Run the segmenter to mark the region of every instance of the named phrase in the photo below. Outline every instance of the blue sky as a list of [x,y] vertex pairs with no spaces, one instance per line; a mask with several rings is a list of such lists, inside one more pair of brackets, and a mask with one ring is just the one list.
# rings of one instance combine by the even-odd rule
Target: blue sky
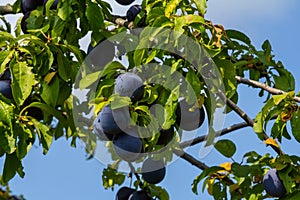
[[[19,194],[23,194],[29,200],[37,200],[64,199],[81,200],[88,199],[93,200],[106,199],[114,199],[115,192],[104,190],[102,186],[101,173],[104,166],[96,160],[86,160],[85,151],[83,145],[79,144],[75,149],[70,146],[70,141],[65,141],[65,139],[60,139],[54,142],[52,147],[46,156],[42,155],[42,150],[39,146],[34,146],[24,161],[26,175],[23,180],[17,176],[14,178],[10,185],[14,193]],[[227,29],[235,29],[240,30],[248,35],[258,49],[265,39],[269,39],[273,47],[273,51],[276,60],[281,60],[284,64],[294,75],[296,79],[300,79],[299,56],[300,41],[298,37],[300,13],[299,12],[300,2],[295,0],[284,1],[276,0],[266,0],[262,1],[258,0],[247,1],[237,0],[208,0],[208,12],[206,18],[211,20],[215,24],[221,24]],[[167,167],[167,176],[160,185],[164,187],[168,190],[172,200],[176,200],[213,199],[206,194],[202,194],[195,196],[191,191],[191,184],[194,178],[201,172],[196,168],[185,162],[180,159],[174,163]],[[234,158],[239,162],[243,153],[254,149],[262,153],[272,153],[271,148],[266,148],[264,144],[256,138],[255,133],[249,128],[230,134],[226,137],[232,139],[237,142],[237,154]],[[241,92],[239,105],[254,118],[265,99],[254,98],[258,95],[258,90],[250,89],[244,85],[239,88]],[[225,161],[229,161],[220,156],[216,151],[213,151],[201,160],[210,165],[215,165]],[[296,144],[292,142],[284,141],[282,147],[287,153],[296,154],[300,154],[299,148],[295,148]],[[114,3],[113,6],[115,13],[121,15],[125,13],[128,7],[122,7]],[[242,121],[236,116],[231,114],[226,120],[226,124],[238,123]],[[189,149],[196,157],[199,151],[199,147]],[[14,23],[16,16],[7,17]],[[14,1],[2,0],[1,4]],[[300,89],[299,82],[296,81],[298,92]]]

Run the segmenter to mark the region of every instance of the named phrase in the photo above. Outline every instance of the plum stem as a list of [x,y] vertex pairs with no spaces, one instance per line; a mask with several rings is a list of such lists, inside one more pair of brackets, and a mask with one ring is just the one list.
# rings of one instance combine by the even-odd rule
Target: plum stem
[[142,190],[144,188],[143,184],[138,173],[136,173],[136,171],[134,167],[131,162],[128,162],[128,164],[130,168],[131,173],[135,175],[136,178],[139,182],[139,186]]

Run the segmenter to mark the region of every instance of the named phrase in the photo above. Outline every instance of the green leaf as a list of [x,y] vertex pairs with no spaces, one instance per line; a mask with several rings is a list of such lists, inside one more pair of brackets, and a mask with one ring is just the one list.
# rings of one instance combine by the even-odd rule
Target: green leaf
[[247,165],[241,165],[237,163],[232,163],[231,169],[233,174],[238,177],[246,177],[248,176],[250,167]]
[[98,5],[90,1],[88,1],[88,4],[86,10],[86,16],[88,20],[90,26],[93,31],[99,31],[99,30],[104,28],[105,26],[104,22],[104,18],[102,10]]
[[294,112],[291,119],[291,123],[292,133],[296,140],[300,143],[300,111],[298,108],[298,110]]
[[297,190],[293,192],[294,193],[289,194],[279,200],[296,200],[300,199],[300,191]]
[[236,151],[236,147],[234,143],[230,140],[224,139],[225,140],[221,140],[217,141],[215,145],[214,146],[220,153],[226,157],[230,157],[229,158],[233,156]]
[[52,140],[53,136],[51,132],[49,127],[45,125],[33,118],[30,120],[32,121],[35,128],[39,137],[39,140],[43,147],[43,154],[46,154],[48,151],[52,143]]
[[290,95],[287,93],[279,95],[273,95],[272,97],[275,105],[279,105],[285,98],[288,98],[286,97]]
[[18,133],[18,143],[16,153],[18,158],[21,160],[25,157],[30,150],[34,142],[34,136],[30,129],[28,128],[24,125],[20,123],[15,123],[14,126],[14,132]]
[[213,166],[203,170],[202,173],[195,178],[192,184],[192,191],[196,194],[198,194],[198,188],[197,190],[198,185],[203,178],[204,180],[204,178],[221,170],[224,170],[224,168],[219,166]]
[[31,71],[32,67],[27,66],[27,63],[23,62],[18,62],[13,65],[11,69],[12,75],[12,91],[14,99],[17,105],[19,106],[23,105],[23,104],[27,97],[31,94],[32,88],[35,84],[35,78],[33,72]]
[[6,184],[14,177],[17,172],[22,176],[24,175],[23,168],[21,162],[18,158],[16,154],[17,153],[12,153],[14,154],[6,154],[6,156],[3,171],[2,181],[5,185]]
[[129,106],[131,101],[129,97],[125,96],[119,96],[118,94],[114,94],[110,97],[109,101],[111,101],[111,109],[114,109],[112,110],[124,107]]
[[280,89],[286,91],[294,91],[295,89],[295,81],[294,77],[290,72],[283,68],[276,68],[276,71],[280,74],[277,76],[278,75],[273,75],[273,76],[275,83],[275,88]]
[[101,72],[101,77],[107,76],[109,77],[114,76],[117,72],[119,70],[125,70],[125,68],[121,63],[117,61],[113,61],[113,62],[108,63],[105,67],[102,73]]
[[198,10],[201,14],[201,16],[205,16],[204,15],[206,12],[207,4],[207,0],[193,0],[194,4],[195,3]]
[[102,73],[101,71],[97,71],[97,72],[92,73],[85,76],[81,79],[79,83],[79,87],[81,90],[84,89],[88,88],[88,87],[94,83],[99,80],[100,74]]
[[41,108],[39,109],[43,110],[43,112],[47,113],[56,117],[60,122],[61,123],[65,124],[67,119],[62,113],[63,112],[61,112],[46,104],[38,102],[34,102],[24,108],[21,112],[20,114],[21,116],[23,112],[27,109],[31,107]]
[[6,153],[10,154],[16,151],[16,140],[13,135],[7,127],[0,127],[1,134],[0,135],[0,145],[1,147]]
[[58,73],[61,78],[65,81],[66,81],[66,82],[70,80],[71,76],[70,77],[70,72],[72,69],[70,67],[71,63],[70,65],[68,58],[67,60],[67,56],[66,58],[61,51],[58,51],[57,57],[58,69]]
[[170,198],[168,192],[163,188],[159,186],[153,185],[149,185],[148,187],[150,191],[151,196],[156,196],[158,198],[162,200],[169,200]]
[[201,87],[202,85],[199,79],[195,73],[194,71],[190,70],[189,70],[186,76],[186,79],[192,87],[193,89],[193,93],[194,91],[197,98],[200,96]]
[[235,78],[236,74],[236,71],[234,66],[230,60],[215,58],[217,59],[214,59],[215,64],[217,65],[220,70],[223,80],[225,86],[226,94],[227,97],[230,98],[236,93],[237,86],[237,82]]
[[243,33],[239,31],[235,30],[226,30],[226,34],[229,38],[238,40],[243,42],[248,45],[252,44],[251,43],[251,41],[248,36],[247,36]]
[[120,185],[124,182],[125,178],[125,174],[119,172],[115,169],[114,169],[109,166],[110,167],[106,167],[108,168],[103,169],[102,178],[104,188],[107,189],[111,188],[113,190],[115,185]]
[[44,82],[42,84],[42,89],[41,96],[44,101],[49,105],[53,107],[55,107],[58,97],[60,91],[59,90],[59,81],[58,77],[54,76],[49,84],[47,80],[46,81],[47,76],[46,75]]
[[65,1],[60,5],[63,5],[59,8],[58,9],[58,16],[64,21],[66,21],[71,18],[71,14],[73,13],[72,6],[70,1]]

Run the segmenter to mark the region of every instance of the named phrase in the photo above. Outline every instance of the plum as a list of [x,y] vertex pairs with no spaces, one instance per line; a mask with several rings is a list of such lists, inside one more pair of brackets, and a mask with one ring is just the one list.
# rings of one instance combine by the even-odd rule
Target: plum
[[143,81],[139,76],[135,74],[130,72],[125,72],[127,73],[121,74],[116,78],[115,83],[114,92],[120,95],[121,96],[126,96],[131,97],[134,93],[139,87],[143,86]]
[[129,5],[135,1],[136,0],[116,0],[116,2],[122,5]]
[[5,97],[9,99],[12,99],[13,97],[12,95],[11,82],[7,80],[0,80],[0,93]]
[[115,53],[115,44],[105,39],[102,39],[96,46],[92,46],[92,44],[90,43],[87,50],[88,58],[92,65],[99,67],[103,67],[114,59]]
[[160,131],[160,135],[158,139],[156,144],[159,145],[163,145],[165,146],[172,140],[175,133],[174,131],[174,127],[172,126],[171,128],[166,130],[162,129]]
[[43,4],[43,0],[21,0],[21,11],[23,14],[27,14],[26,13],[36,9],[38,6],[42,6]]
[[31,12],[26,12],[22,18],[21,23],[21,29],[25,35],[26,34],[28,33],[27,30],[27,22],[26,21],[29,17]]
[[116,195],[116,196],[115,200],[128,200],[131,194],[132,194],[137,190],[127,187],[123,187],[119,189]]
[[132,6],[128,9],[128,10],[126,14],[126,17],[128,21],[134,21],[134,20],[138,14],[139,14],[142,9],[142,6],[140,5],[134,5]]
[[9,99],[13,99],[11,84],[11,73],[9,69],[10,68],[6,68],[4,72],[0,75],[0,93],[5,97]]
[[148,192],[143,190],[139,190],[141,191],[136,191],[132,193],[128,199],[129,200],[152,200],[152,199]]
[[270,169],[265,175],[263,179],[263,183],[265,191],[270,195],[273,197],[282,197],[286,194],[286,190],[284,186],[282,180],[281,182],[280,178],[278,174],[278,171],[275,169]]
[[196,129],[200,127],[203,123],[205,119],[205,112],[203,106],[200,108],[198,107],[194,108],[193,105],[189,105],[185,100],[181,100],[178,105],[175,112],[176,114],[176,122],[182,130],[191,131]]
[[[100,112],[99,115],[99,119],[101,123],[101,125],[103,132],[110,135],[114,135],[122,132],[122,131],[118,125],[114,117],[113,111],[112,110],[110,106],[110,104],[104,106]],[[121,121],[120,119],[119,121]]]
[[102,125],[100,118],[100,114],[99,114],[94,121],[93,125],[94,127],[93,132],[95,133],[99,140],[106,141],[110,141],[112,140],[114,135],[105,133],[103,130]]
[[141,85],[143,86],[138,87],[132,94],[130,97],[131,101],[132,102],[134,103],[142,99],[143,97],[145,86],[146,85]]
[[132,162],[140,158],[141,157],[141,153],[143,149],[143,145],[142,141],[138,136],[137,134],[131,133],[128,134],[124,132],[114,137],[113,140],[114,148],[117,155],[122,159],[129,162]]
[[142,169],[142,178],[147,182],[152,184],[156,184],[160,182],[164,179],[166,173],[166,169],[162,160],[153,160],[152,158],[148,158],[143,162]]

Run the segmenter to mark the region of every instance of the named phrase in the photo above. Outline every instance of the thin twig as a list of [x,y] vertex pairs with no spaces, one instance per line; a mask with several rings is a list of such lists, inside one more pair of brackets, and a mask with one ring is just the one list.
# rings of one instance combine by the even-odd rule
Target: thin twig
[[16,14],[15,13],[13,10],[13,6],[9,4],[8,4],[4,6],[0,6],[0,15],[12,14]]
[[[271,87],[269,85],[256,81],[244,78],[239,76],[235,76],[236,80],[240,83],[241,83],[252,86],[258,88],[260,88],[272,94],[276,95],[285,94],[286,92],[282,90]],[[300,97],[296,97],[298,96],[294,97],[294,100],[300,103]]]
[[[220,136],[227,134],[236,130],[250,126],[247,122],[240,122],[242,123],[234,124],[221,130],[216,132],[216,135],[217,137]],[[205,141],[208,136],[208,134],[205,135],[196,137],[196,138],[183,142],[182,142],[179,144],[180,148],[184,149],[184,148],[195,145],[204,141]]]
[[202,170],[204,170],[208,168],[209,168],[206,164],[198,160],[191,155],[187,153],[180,149],[175,149],[174,147],[173,152],[173,153],[190,163],[198,168]]

